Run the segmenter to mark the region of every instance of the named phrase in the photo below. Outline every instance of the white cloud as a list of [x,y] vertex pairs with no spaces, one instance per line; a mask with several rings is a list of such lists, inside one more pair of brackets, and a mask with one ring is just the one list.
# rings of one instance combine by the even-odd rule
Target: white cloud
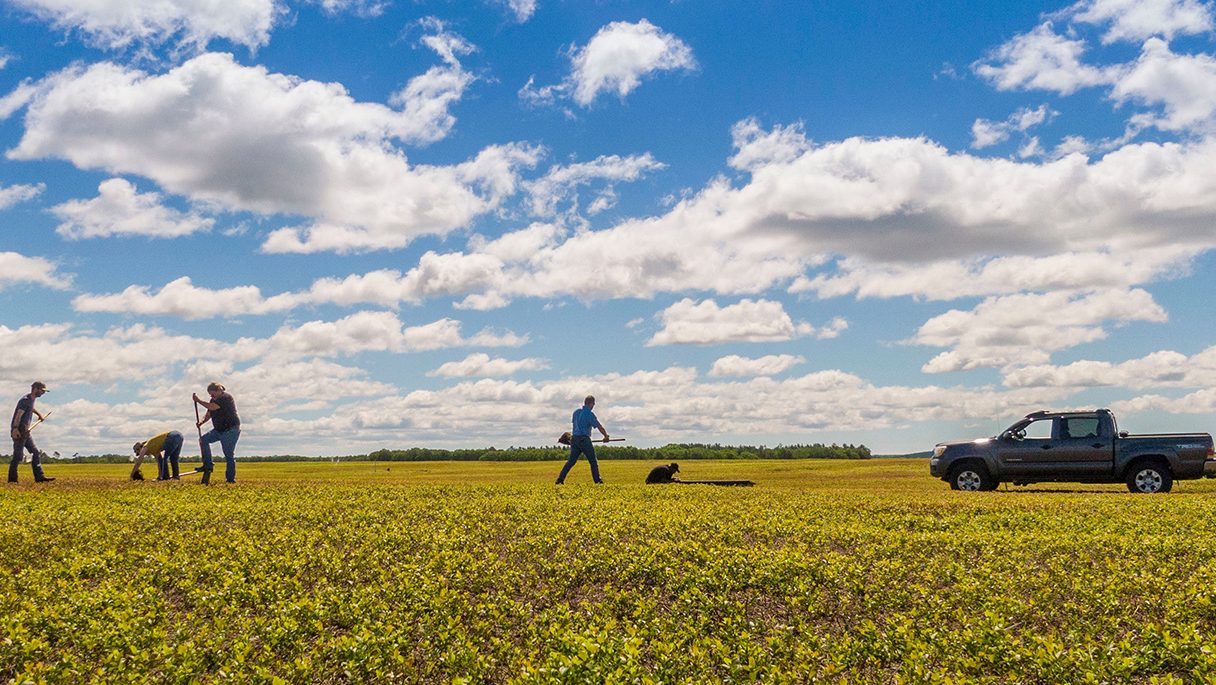
[[91,46],[113,49],[122,49],[134,43],[161,44],[175,39],[182,44],[200,49],[215,39],[225,39],[250,48],[256,48],[267,44],[273,23],[285,9],[274,0],[10,0],[9,4],[30,13],[60,30],[80,32]]
[[1206,387],[1216,385],[1216,347],[1211,347],[1191,356],[1168,350],[1158,351],[1140,358],[1118,363],[1103,361],[1083,360],[1060,366],[1046,365],[1033,365],[1009,370],[1004,375],[1004,385],[1015,388],[1034,387],[1062,387],[1075,389],[1092,387],[1117,386],[1140,390],[1152,387]]
[[658,72],[677,70],[694,70],[697,65],[691,48],[679,38],[662,30],[644,18],[636,23],[613,22],[601,28],[583,48],[573,47],[570,52],[571,74],[560,84],[536,88],[532,78],[520,91],[520,97],[535,104],[549,104],[560,98],[569,97],[582,107],[589,107],[601,94],[614,92],[622,99],[638,87],[643,79]]
[[134,185],[124,179],[114,178],[102,182],[98,188],[99,196],[90,200],[72,200],[53,207],[49,210],[63,222],[55,229],[58,234],[70,240],[127,235],[139,235],[156,238],[168,238],[184,236],[195,232],[211,230],[215,220],[192,213],[186,213],[164,206],[160,195],[153,192],[139,194]]
[[522,371],[534,371],[548,368],[548,364],[543,359],[535,358],[528,358],[517,360],[510,360],[503,358],[492,358],[486,353],[472,353],[462,360],[445,363],[435,370],[428,372],[427,376],[458,377],[492,377],[509,376]]
[[744,299],[737,304],[720,307],[712,299],[699,302],[686,298],[674,303],[656,316],[664,325],[645,345],[650,346],[677,344],[693,344],[704,345],[731,342],[767,342],[784,341],[813,334],[816,328],[805,322],[794,323],[780,302]]
[[0,185],[0,210],[3,210],[25,201],[31,200],[41,194],[45,189],[45,184],[19,184],[7,186]]
[[422,21],[422,26],[433,33],[423,36],[422,42],[436,52],[444,62],[443,66],[432,67],[425,73],[410,80],[405,88],[391,97],[390,102],[402,108],[402,120],[410,123],[413,129],[403,132],[402,138],[422,144],[435,142],[447,136],[457,120],[448,109],[463,96],[465,89],[476,79],[472,74],[463,69],[458,57],[474,52],[476,48],[462,37],[447,30],[443,22],[434,18],[427,18]]
[[1107,333],[1102,326],[1108,321],[1120,323],[1135,321],[1163,322],[1168,319],[1166,313],[1145,290],[1102,290],[1075,296],[1064,292],[1024,294],[988,298],[970,311],[952,310],[928,320],[910,340],[915,344],[953,348],[936,356],[921,368],[927,374],[991,367],[996,368],[1047,363],[1052,352],[1105,338]]
[[1213,30],[1213,19],[1210,5],[1194,0],[1082,0],[1060,14],[1082,23],[1110,25],[1102,39],[1103,44],[1119,41],[1141,41],[1154,36],[1164,36],[1168,41],[1176,35],[1191,35],[1209,32]]
[[[526,343],[528,338],[511,332],[499,333],[486,329],[468,338],[462,335],[460,322],[450,319],[442,319],[425,325],[406,327],[395,314],[388,312],[360,312],[336,321],[313,321],[298,325],[285,325],[265,341],[265,347],[274,357],[351,355],[371,351],[404,353],[472,346],[492,347],[499,346],[516,347]],[[256,349],[258,345],[250,342],[250,347]]]
[[511,14],[516,22],[521,23],[527,22],[535,13],[537,9],[537,0],[491,0],[496,4],[504,6]]
[[417,266],[405,272],[382,271],[317,281],[308,292],[288,293],[299,304],[394,304],[438,297],[464,298],[463,307],[494,308],[520,297],[643,298],[694,290],[733,295],[755,294],[787,281],[791,292],[813,292],[820,296],[959,298],[1033,291],[1127,288],[1187,270],[1190,260],[1216,245],[1210,227],[1216,219],[1216,140],[1126,145],[1092,162],[1079,155],[1043,162],[1021,162],[952,153],[923,139],[851,139],[808,148],[794,159],[755,167],[748,181],[736,188],[720,177],[658,217],[626,220],[607,229],[569,234],[557,226],[540,222],[491,240],[474,236],[466,252],[424,253]]
[[529,342],[526,336],[486,329],[466,338],[458,321],[447,319],[410,327],[390,312],[359,312],[335,321],[311,321],[300,324],[285,324],[267,338],[245,337],[230,341],[173,334],[160,328],[137,324],[124,328],[114,328],[101,335],[76,330],[71,324],[30,325],[12,329],[0,325],[0,344],[10,351],[0,358],[0,379],[40,377],[57,378],[59,383],[109,383],[137,378],[152,378],[188,363],[218,365],[228,371],[243,363],[283,363],[293,360],[357,355],[366,352],[406,353],[464,347],[517,347]]
[[1050,90],[1067,96],[1080,88],[1108,84],[1112,77],[1102,69],[1083,64],[1081,59],[1086,47],[1082,40],[1067,38],[1056,33],[1050,22],[1044,22],[1029,33],[1019,35],[989,53],[984,60],[972,65],[973,71],[1003,91],[1022,89]]
[[748,171],[753,171],[771,164],[783,164],[791,162],[804,153],[812,146],[800,124],[783,127],[779,125],[768,131],[763,130],[758,120],[754,118],[747,118],[736,123],[731,130],[733,145],[737,152],[727,161],[732,168]]
[[1132,101],[1149,106],[1160,106],[1165,110],[1162,116],[1142,115],[1134,119],[1141,125],[1150,125],[1166,131],[1201,130],[1207,132],[1216,132],[1216,58],[1209,54],[1185,55],[1175,54],[1164,41],[1154,38],[1145,42],[1138,60],[1126,68],[1120,79],[1113,86],[1111,96],[1118,102]]
[[749,358],[736,355],[728,355],[715,360],[708,375],[712,377],[735,376],[772,376],[780,374],[795,366],[806,362],[805,357],[784,354],[782,355],[768,355],[757,358]]
[[162,287],[160,291],[153,293],[145,286],[131,285],[120,293],[101,295],[83,294],[74,298],[72,304],[75,311],[87,313],[105,312],[157,316],[173,316],[189,320],[252,314],[265,314],[290,309],[300,304],[299,298],[291,295],[264,298],[257,286],[241,286],[224,289],[209,289],[195,286],[189,277],[180,277]]
[[797,279],[789,289],[793,293],[813,292],[823,298],[855,295],[860,298],[891,298],[908,296],[932,300],[949,300],[965,297],[1009,294],[1026,291],[1071,291],[1101,288],[1125,288],[1185,272],[1189,260],[1201,251],[1193,247],[1167,245],[1163,247],[1124,250],[1116,254],[1105,251],[1065,252],[1044,256],[1014,256],[967,260],[944,260],[921,264],[877,263],[855,258],[846,258],[838,261],[833,272]]
[[10,251],[0,252],[0,290],[14,285],[27,283],[39,285],[54,289],[63,290],[69,288],[72,278],[58,273],[55,262],[39,257],[31,257]]
[[304,0],[314,4],[319,4],[326,13],[332,15],[344,12],[351,12],[357,16],[369,18],[380,16],[391,4],[391,0]]
[[0,343],[7,352],[0,356],[0,378],[11,380],[22,378],[54,378],[58,384],[79,383],[106,383],[153,377],[178,364],[201,357],[215,358],[227,355],[237,359],[242,358],[243,352],[239,347],[220,341],[171,334],[161,329],[138,324],[125,328],[115,328],[102,335],[74,334],[71,324],[40,324],[11,329],[0,324]]
[[69,69],[44,79],[28,99],[24,136],[8,157],[21,160],[63,158],[79,167],[149,177],[168,192],[229,210],[307,216],[316,223],[273,232],[263,248],[268,251],[345,251],[401,247],[421,234],[444,234],[493,209],[516,190],[518,168],[535,163],[539,151],[524,145],[489,146],[468,162],[452,166],[411,165],[391,141],[416,141],[419,124],[404,113],[381,105],[355,102],[341,86],[298,79],[236,64],[230,55],[205,53],[161,75],[151,75],[109,63]]
[[1129,400],[1112,403],[1112,409],[1121,415],[1159,411],[1175,414],[1192,414],[1209,415],[1216,414],[1216,389],[1210,388],[1205,388],[1180,397],[1166,397],[1158,395],[1147,395],[1134,398]]
[[638,180],[647,172],[664,169],[666,166],[647,154],[623,157],[616,155],[601,156],[590,162],[552,166],[543,177],[523,183],[529,196],[531,213],[537,216],[550,216],[557,212],[557,204],[570,198],[578,187],[598,181],[617,182],[630,182]]
[[[982,119],[978,119],[973,123],[972,130],[973,141],[971,147],[975,149],[980,149],[994,145],[1004,141],[1014,132],[1026,132],[1031,128],[1043,123],[1056,114],[1044,103],[1037,108],[1031,109],[1026,107],[1020,108],[1008,117],[1005,121],[995,122]],[[1033,155],[1023,153],[1022,157],[1028,157]]]

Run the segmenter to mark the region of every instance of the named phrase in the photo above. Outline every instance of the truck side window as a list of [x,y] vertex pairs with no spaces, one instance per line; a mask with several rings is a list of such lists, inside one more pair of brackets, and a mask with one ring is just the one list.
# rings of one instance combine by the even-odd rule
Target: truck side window
[[1076,418],[1062,419],[1061,434],[1061,438],[1090,439],[1099,437],[1100,433],[1100,422],[1098,418],[1094,417],[1086,417],[1084,418]]
[[1052,438],[1053,419],[1034,420],[1023,429],[1025,433],[1025,439],[1041,439],[1048,440]]

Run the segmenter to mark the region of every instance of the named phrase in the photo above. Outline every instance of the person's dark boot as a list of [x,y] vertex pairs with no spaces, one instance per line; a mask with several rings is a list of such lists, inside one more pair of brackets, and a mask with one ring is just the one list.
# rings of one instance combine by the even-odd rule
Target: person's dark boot
[[37,480],[36,482],[40,483],[51,482],[55,480],[57,480],[53,477],[44,477],[42,478]]

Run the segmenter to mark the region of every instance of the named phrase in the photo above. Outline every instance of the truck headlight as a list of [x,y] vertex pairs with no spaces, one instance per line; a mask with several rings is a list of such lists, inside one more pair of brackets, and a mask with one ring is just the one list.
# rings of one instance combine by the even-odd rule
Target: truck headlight
[[946,445],[939,445],[934,448],[933,454],[933,458],[938,458],[942,456],[946,450]]

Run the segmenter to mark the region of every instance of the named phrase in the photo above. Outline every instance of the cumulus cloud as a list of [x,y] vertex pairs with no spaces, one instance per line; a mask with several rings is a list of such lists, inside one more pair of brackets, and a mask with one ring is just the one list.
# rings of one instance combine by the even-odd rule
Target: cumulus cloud
[[686,297],[656,315],[664,326],[646,344],[650,346],[677,344],[693,344],[704,345],[731,342],[767,342],[784,341],[813,334],[816,330],[811,324],[793,321],[780,302],[745,299],[736,304],[720,307],[714,300],[696,301]]
[[636,181],[648,172],[663,169],[667,166],[659,162],[649,153],[623,157],[616,155],[601,156],[590,162],[552,166],[543,177],[523,183],[528,194],[531,214],[538,216],[549,216],[556,213],[558,204],[570,198],[578,187],[600,181],[610,183]]
[[257,286],[241,286],[223,289],[212,289],[195,286],[189,277],[181,277],[172,281],[153,294],[147,286],[132,285],[117,294],[82,294],[74,298],[72,304],[75,311],[86,313],[104,312],[156,316],[172,316],[190,320],[251,314],[264,314],[283,311],[299,305],[299,298],[289,294],[265,299]]
[[216,357],[229,354],[238,359],[244,354],[239,348],[223,341],[171,334],[162,329],[139,324],[126,328],[115,328],[101,335],[75,332],[71,324],[42,324],[10,328],[0,325],[0,344],[8,351],[0,357],[0,377],[14,382],[20,378],[55,378],[57,383],[103,383],[155,376],[178,364],[201,357]]
[[174,40],[200,50],[214,39],[224,39],[251,49],[266,45],[274,22],[285,9],[274,0],[10,0],[9,4],[27,12],[63,31],[79,32],[90,45],[111,49],[122,49],[136,43],[159,44]]
[[[1023,133],[1036,126],[1042,124],[1057,113],[1049,109],[1048,105],[1044,104],[1035,109],[1025,108],[1020,108],[1003,121],[995,122],[983,119],[978,119],[973,123],[972,132],[973,139],[971,147],[975,149],[979,149],[995,145],[1008,139],[1011,133],[1019,132]],[[1025,154],[1020,156],[1025,157],[1033,155]]]
[[781,151],[768,163],[752,165],[748,178],[737,185],[718,177],[659,216],[628,219],[604,229],[571,233],[557,225],[541,222],[491,239],[473,236],[464,252],[426,252],[415,267],[319,280],[307,291],[290,294],[296,303],[375,304],[386,306],[438,297],[455,297],[463,308],[495,308],[517,298],[572,296],[587,300],[702,291],[725,295],[753,295],[784,283],[794,293],[812,292],[820,296],[955,298],[1035,291],[1125,288],[1186,271],[1192,259],[1216,245],[1210,227],[1216,219],[1216,139],[1126,145],[1092,161],[1080,155],[1038,162],[983,158],[949,151],[924,139],[852,139],[819,145],[794,141],[783,128]]
[[45,184],[19,184],[7,186],[0,185],[0,210],[3,210],[25,201],[31,200],[41,194],[45,189]]
[[535,358],[528,358],[517,360],[510,360],[503,358],[492,358],[486,353],[472,353],[462,360],[445,363],[427,374],[428,376],[455,377],[497,377],[513,375],[521,371],[534,371],[548,368],[548,364],[543,359]]
[[[1086,65],[1082,58],[1087,48],[1086,40],[1070,29],[1067,35],[1060,35],[1049,21],[991,51],[985,58],[972,65],[975,72],[1001,90],[1046,90],[1068,95],[1084,87],[1104,87],[1115,104],[1131,102],[1149,109],[1132,113],[1124,139],[1130,139],[1147,126],[1163,130],[1211,133],[1216,127],[1216,61],[1210,53],[1175,53],[1168,44],[1173,36],[1211,32],[1213,25],[1211,6],[1192,0],[1084,0],[1053,16],[1058,19],[1108,26],[1102,42],[1129,41],[1142,42],[1140,55],[1133,62],[1102,65]],[[979,148],[1003,140],[1010,127],[980,119],[973,125],[974,147]]]
[[534,164],[540,152],[534,147],[513,144],[489,147],[467,162],[449,166],[411,165],[392,141],[421,142],[431,139],[415,118],[380,104],[355,102],[340,85],[308,81],[237,64],[229,54],[203,54],[159,76],[108,63],[66,69],[39,82],[26,98],[25,134],[8,156],[21,160],[62,158],[79,167],[148,177],[168,192],[228,210],[306,216],[314,223],[277,230],[269,236],[263,248],[270,252],[348,251],[402,247],[421,234],[445,234],[496,208],[517,189],[519,168]]
[[560,98],[570,97],[582,107],[589,107],[601,94],[614,92],[623,99],[640,85],[643,79],[658,72],[677,70],[694,70],[697,65],[692,49],[679,38],[642,19],[636,23],[613,22],[601,28],[586,46],[572,48],[570,52],[571,72],[561,84],[535,88],[533,78],[520,90],[520,96],[528,101],[539,104],[549,104]]
[[1146,395],[1112,403],[1112,409],[1122,415],[1158,411],[1175,414],[1188,414],[1211,415],[1216,413],[1216,389],[1206,388],[1178,397],[1169,397],[1158,395]]
[[62,222],[56,229],[57,233],[68,239],[77,239],[118,236],[142,236],[156,238],[168,238],[184,236],[195,232],[211,230],[215,220],[193,213],[186,213],[164,206],[158,193],[138,193],[134,185],[124,179],[114,178],[102,182],[98,187],[99,195],[94,199],[69,201],[51,208],[51,212]]
[[0,362],[0,378],[53,377],[64,383],[104,383],[155,376],[185,363],[223,363],[226,370],[243,363],[351,356],[366,352],[408,353],[463,347],[517,347],[527,343],[528,336],[485,329],[469,337],[462,334],[460,321],[445,319],[409,327],[391,312],[359,312],[335,321],[310,321],[299,324],[285,324],[267,338],[245,337],[230,341],[173,334],[161,328],[140,324],[112,329],[100,335],[65,324],[30,325],[12,329],[0,325],[0,344],[13,346]]
[[974,72],[988,80],[1000,91],[1024,89],[1046,90],[1068,95],[1081,88],[1106,84],[1112,81],[1112,75],[1104,69],[1084,64],[1081,59],[1086,47],[1083,40],[1061,36],[1055,32],[1050,22],[1044,22],[1029,33],[1019,35],[989,53],[986,58],[972,65]]
[[72,279],[68,276],[58,273],[56,262],[40,257],[32,257],[9,251],[0,252],[0,290],[19,284],[33,284],[59,290],[67,289],[71,284]]
[[1190,357],[1172,350],[1157,351],[1139,358],[1117,363],[1105,361],[1083,360],[1064,365],[1034,365],[1016,368],[1004,373],[1004,384],[1008,387],[1020,388],[1031,387],[1060,387],[1076,389],[1095,387],[1118,386],[1140,390],[1155,387],[1203,387],[1216,385],[1216,347],[1210,347]]
[[495,4],[502,6],[509,11],[516,22],[521,23],[528,21],[535,13],[537,9],[537,0],[490,0]]
[[1209,32],[1214,28],[1211,6],[1197,0],[1081,0],[1059,14],[1081,23],[1109,26],[1101,41],[1108,44],[1118,41],[1141,41],[1157,35],[1170,40],[1176,35],[1191,35]]
[[786,126],[777,125],[767,132],[756,118],[748,118],[736,123],[731,130],[733,144],[737,152],[727,161],[732,168],[748,171],[755,171],[771,164],[782,164],[792,162],[811,147],[801,124]]
[[[276,356],[321,356],[350,355],[370,351],[404,353],[472,346],[493,347],[501,346],[514,347],[526,344],[528,338],[509,331],[499,334],[487,328],[468,338],[462,335],[460,322],[452,319],[442,319],[425,325],[407,326],[392,312],[360,312],[336,321],[313,321],[298,325],[285,325],[264,342],[265,350]],[[249,342],[250,349],[261,349],[261,343]]]
[[1125,288],[1186,272],[1190,260],[1204,248],[1166,245],[1112,253],[1108,251],[1064,252],[1042,256],[1010,256],[963,260],[943,260],[922,264],[883,263],[848,257],[837,260],[834,270],[810,278],[800,277],[788,289],[793,293],[811,292],[823,298],[853,295],[859,298],[891,298],[908,296],[928,300],[950,300],[965,297],[1009,294],[1026,291],[1077,291],[1094,289]]
[[936,356],[921,368],[923,372],[931,373],[1045,364],[1053,352],[1105,338],[1107,334],[1102,325],[1108,322],[1124,323],[1134,321],[1162,322],[1168,319],[1165,311],[1144,289],[1099,291],[1078,295],[1063,292],[1019,294],[986,299],[970,311],[952,310],[926,321],[910,341],[915,344],[953,348]]
[[462,37],[449,31],[443,22],[432,17],[422,20],[421,25],[431,33],[423,37],[422,43],[436,52],[445,64],[431,67],[427,72],[410,80],[405,88],[391,97],[390,103],[400,106],[403,120],[412,123],[412,129],[403,133],[403,138],[420,144],[431,143],[445,138],[457,121],[448,109],[462,97],[467,88],[476,78],[462,67],[458,57],[474,52],[476,48]]
[[709,377],[738,376],[772,376],[780,374],[797,365],[805,363],[806,359],[801,356],[785,354],[781,355],[768,355],[757,358],[750,358],[737,355],[728,355],[715,360],[709,372]]
[[1126,69],[1111,91],[1111,96],[1118,102],[1134,102],[1151,107],[1161,107],[1161,115],[1143,113],[1133,118],[1133,123],[1138,126],[1151,126],[1168,131],[1201,130],[1207,132],[1216,132],[1216,58],[1209,54],[1186,55],[1173,53],[1164,41],[1153,37],[1144,43],[1138,59]]

